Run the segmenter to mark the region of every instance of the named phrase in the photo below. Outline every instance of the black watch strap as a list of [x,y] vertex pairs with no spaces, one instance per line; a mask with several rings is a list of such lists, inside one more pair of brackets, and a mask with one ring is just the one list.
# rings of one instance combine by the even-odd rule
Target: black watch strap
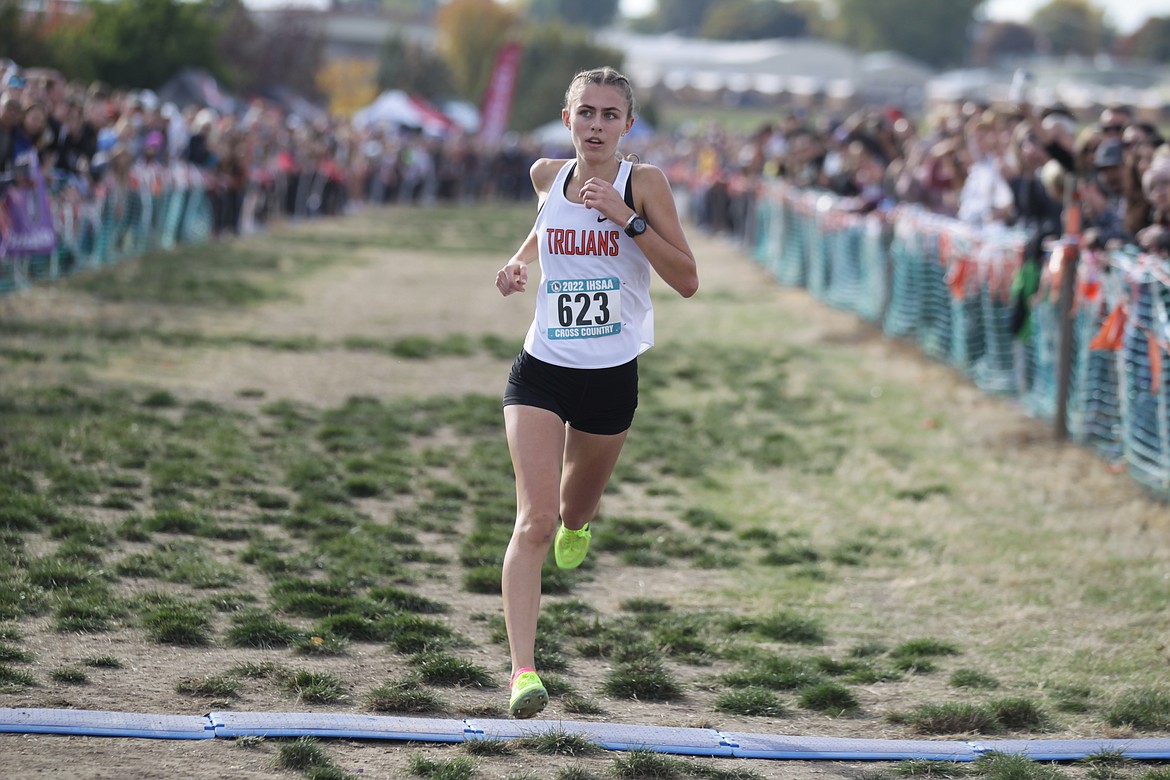
[[624,228],[625,233],[631,237],[636,237],[645,233],[647,226],[645,220],[640,215],[635,212],[627,222]]

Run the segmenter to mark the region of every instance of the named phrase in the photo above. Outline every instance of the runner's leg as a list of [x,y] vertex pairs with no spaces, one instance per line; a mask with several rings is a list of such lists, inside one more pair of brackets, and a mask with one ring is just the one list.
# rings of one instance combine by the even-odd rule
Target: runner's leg
[[517,512],[514,530],[505,555],[502,576],[504,614],[514,674],[520,668],[535,668],[534,648],[541,593],[541,569],[557,527],[561,479],[561,459],[565,449],[566,426],[559,416],[547,410],[523,405],[504,406],[505,425],[516,480]]
[[564,447],[564,465],[560,491],[560,518],[567,529],[578,530],[593,519],[598,511],[602,495],[616,465],[626,438],[628,431],[613,435],[602,435],[586,433],[569,427]]
[[536,407],[511,405],[504,408],[506,430],[516,478],[517,502],[516,524],[505,555],[502,580],[505,620],[513,669],[535,668],[534,649],[540,602],[541,569],[556,531],[559,517],[569,517],[577,530],[596,515],[603,492],[616,464],[626,437],[626,432],[614,435],[589,434],[567,427],[556,414]]

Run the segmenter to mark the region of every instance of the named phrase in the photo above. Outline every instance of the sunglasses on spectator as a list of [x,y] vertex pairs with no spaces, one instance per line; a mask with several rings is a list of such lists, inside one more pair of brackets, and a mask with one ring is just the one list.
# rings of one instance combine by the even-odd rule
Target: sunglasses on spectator
[[1126,129],[1126,125],[1120,124],[1110,125],[1102,126],[1101,132],[1110,133],[1112,132],[1121,133]]

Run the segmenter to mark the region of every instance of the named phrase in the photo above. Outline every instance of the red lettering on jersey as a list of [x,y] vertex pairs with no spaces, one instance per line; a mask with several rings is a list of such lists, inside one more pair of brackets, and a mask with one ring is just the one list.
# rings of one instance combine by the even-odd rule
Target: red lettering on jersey
[[560,228],[548,228],[546,241],[549,254],[615,257],[619,254],[619,231],[585,230],[580,231]]
[[618,256],[618,241],[619,233],[615,230],[606,232],[603,232],[600,238],[599,247],[600,252],[608,257]]

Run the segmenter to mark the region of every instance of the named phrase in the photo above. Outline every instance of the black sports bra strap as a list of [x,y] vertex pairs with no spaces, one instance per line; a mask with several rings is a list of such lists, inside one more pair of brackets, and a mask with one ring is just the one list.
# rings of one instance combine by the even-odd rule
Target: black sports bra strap
[[569,171],[565,179],[563,186],[563,193],[567,199],[568,196],[568,190],[569,184],[572,179],[575,172],[576,162],[573,162],[572,166]]

